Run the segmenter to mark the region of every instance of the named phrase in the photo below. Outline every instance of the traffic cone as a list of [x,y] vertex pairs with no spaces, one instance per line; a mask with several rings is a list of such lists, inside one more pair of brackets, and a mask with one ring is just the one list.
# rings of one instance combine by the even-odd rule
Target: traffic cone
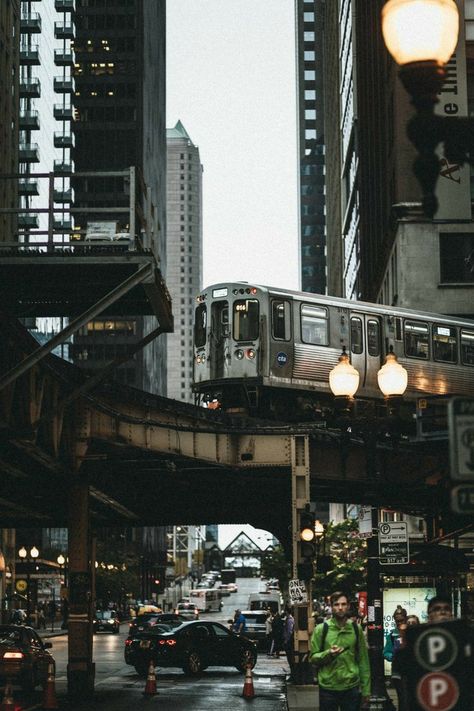
[[144,696],[152,696],[157,694],[156,677],[155,672],[155,668],[153,660],[150,660],[148,671],[146,684],[144,692]]
[[253,682],[252,671],[250,663],[246,669],[244,686],[243,689],[243,697],[249,699],[254,698],[255,694]]
[[15,711],[15,705],[13,697],[12,684],[8,682],[5,685],[4,695],[0,709],[3,711]]
[[48,671],[46,684],[44,690],[43,703],[42,708],[47,710],[52,709],[58,709],[59,707],[56,695],[55,686],[55,672],[54,665],[51,661],[48,665]]

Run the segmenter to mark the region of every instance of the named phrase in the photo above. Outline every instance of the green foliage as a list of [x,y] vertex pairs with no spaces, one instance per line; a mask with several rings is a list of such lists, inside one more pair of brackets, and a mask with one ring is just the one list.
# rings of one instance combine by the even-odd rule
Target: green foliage
[[277,546],[276,548],[270,551],[266,552],[261,561],[261,573],[264,578],[276,578],[279,582],[281,590],[285,590],[288,584],[288,580],[291,576],[291,568],[290,563],[285,554],[284,550],[281,546]]
[[366,573],[367,567],[366,542],[352,535],[358,531],[358,521],[353,519],[347,519],[338,524],[328,524],[324,537],[320,545],[320,554],[330,555],[332,559],[332,570],[322,573],[316,573],[314,580],[313,593],[315,597],[327,596],[336,590],[341,590],[351,595],[366,587]]

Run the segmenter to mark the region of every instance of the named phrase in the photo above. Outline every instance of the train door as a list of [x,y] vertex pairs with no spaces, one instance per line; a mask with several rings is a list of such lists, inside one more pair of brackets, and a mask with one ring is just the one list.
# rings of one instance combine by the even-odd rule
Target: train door
[[351,312],[350,317],[350,341],[351,361],[353,366],[358,370],[360,377],[359,390],[377,388],[377,382],[376,377],[381,365],[381,322],[380,317],[356,312]]
[[271,320],[270,331],[271,336],[269,344],[269,364],[271,375],[281,378],[290,378],[293,367],[293,349],[292,328],[291,303],[288,299],[278,298],[272,298],[270,301],[270,316]]
[[222,379],[225,375],[226,364],[230,356],[230,346],[229,342],[230,338],[229,307],[227,301],[212,302],[211,309],[210,348],[210,355],[211,359],[210,370],[210,374],[211,380],[216,379]]

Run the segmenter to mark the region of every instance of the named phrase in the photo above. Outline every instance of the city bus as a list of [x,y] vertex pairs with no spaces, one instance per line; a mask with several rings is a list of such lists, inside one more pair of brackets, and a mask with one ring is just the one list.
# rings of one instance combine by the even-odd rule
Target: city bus
[[222,607],[221,595],[218,589],[198,589],[189,591],[189,597],[190,603],[193,603],[200,611],[207,612],[221,611]]

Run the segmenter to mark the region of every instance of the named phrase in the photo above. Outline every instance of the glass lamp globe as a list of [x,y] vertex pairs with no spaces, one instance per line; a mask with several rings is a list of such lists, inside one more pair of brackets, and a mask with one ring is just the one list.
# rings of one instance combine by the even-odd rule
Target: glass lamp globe
[[307,527],[308,528],[303,528],[300,532],[300,539],[305,542],[312,542],[315,536],[315,533],[311,528]]
[[19,549],[18,554],[19,558],[23,559],[27,557],[27,551],[25,547],[23,545],[22,548]]
[[378,371],[377,376],[378,385],[380,389],[385,397],[398,396],[402,396],[406,391],[408,380],[408,374],[406,369],[398,363],[396,355],[391,351],[386,357],[386,361],[382,368]]
[[387,49],[398,64],[403,65],[415,62],[424,62],[428,61],[443,65],[447,63],[454,51],[457,43],[459,28],[459,13],[454,0],[388,0],[382,9],[382,32]]
[[63,555],[61,553],[57,558],[57,562],[60,566],[64,565],[65,561],[65,559]]
[[351,364],[344,347],[338,363],[329,373],[329,386],[334,396],[352,398],[357,390],[359,385],[359,381],[360,377],[358,372]]
[[316,520],[315,523],[314,529],[316,538],[318,539],[322,537],[324,533],[324,525],[318,520]]
[[39,554],[39,551],[36,546],[33,546],[30,551],[30,554],[31,558],[35,559],[38,558]]

